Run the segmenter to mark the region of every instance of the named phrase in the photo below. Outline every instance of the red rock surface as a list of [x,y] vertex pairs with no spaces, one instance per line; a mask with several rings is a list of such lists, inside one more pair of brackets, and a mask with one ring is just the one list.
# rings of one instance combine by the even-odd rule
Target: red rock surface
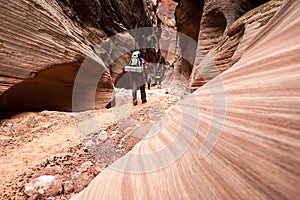
[[[18,0],[0,1],[0,109],[11,110],[61,110],[68,111],[72,110],[72,95],[73,85],[79,68],[86,58],[90,55],[89,67],[95,69],[102,69],[103,73],[99,83],[95,97],[96,101],[96,107],[104,107],[111,99],[113,85],[123,73],[122,69],[128,62],[126,55],[118,59],[109,66],[104,66],[91,50],[106,38],[119,32],[138,27],[152,26],[149,14],[153,14],[148,10],[146,2],[139,0],[134,2],[130,1],[107,0],[103,1],[95,0],[80,1],[68,0],[53,1],[39,0],[22,1]],[[87,78],[79,84],[82,89],[82,95],[92,95],[94,91],[86,86],[91,79]],[[94,106],[84,100],[82,109],[90,109]],[[108,48],[107,53],[112,52]],[[96,72],[91,70],[91,74]]]
[[[253,9],[242,16],[232,23],[226,24],[227,18],[220,12],[214,16],[208,12],[204,13],[201,29],[199,35],[198,46],[193,71],[190,80],[192,87],[197,88],[216,76],[229,68],[241,58],[249,43],[261,29],[265,26],[278,10],[282,4],[283,0],[274,0]],[[208,25],[207,20],[211,18],[219,18],[219,19],[223,17],[224,23]],[[207,53],[209,53],[209,62],[202,62]]]
[[[229,69],[209,82],[169,111],[164,128],[157,134],[152,137],[142,140],[125,158],[119,161],[119,167],[126,166],[127,170],[133,169],[141,172],[146,171],[154,167],[165,166],[147,173],[125,173],[112,168],[108,168],[98,175],[87,188],[73,199],[179,199],[297,199],[300,194],[298,187],[300,183],[299,169],[300,157],[300,139],[299,135],[300,123],[299,113],[300,77],[299,63],[300,45],[299,29],[300,23],[300,7],[297,1],[289,0],[262,30],[255,37],[249,44],[241,59]],[[172,161],[166,167],[163,162],[168,161]],[[138,158],[133,155],[143,155]],[[176,158],[180,153],[184,154]],[[187,151],[181,152],[182,148]]]
[[[57,2],[17,1],[6,1],[0,3],[1,11],[1,16],[0,37],[1,41],[0,78],[0,108],[5,109],[48,109],[71,110],[72,83],[73,83],[78,69],[86,56],[92,53],[88,40],[82,37],[84,30],[77,27],[78,25],[66,17]],[[102,86],[102,91],[100,95],[103,96],[103,104],[109,100],[109,90],[112,86],[108,71],[104,73],[102,81],[107,83]],[[92,65],[102,67],[95,58]],[[109,89],[104,92],[104,88]]]
[[177,5],[177,3],[171,0],[161,0],[158,5],[158,7],[157,14],[161,21],[167,26],[171,27],[175,27],[176,23],[175,18],[175,9]]
[[[189,58],[187,59],[182,59],[176,71],[181,72],[186,79],[189,79],[192,73],[192,87],[198,87],[203,84],[199,83],[199,80],[196,80],[196,84],[194,79],[199,79],[199,75],[192,71],[194,66],[197,65],[210,50],[218,46],[222,47],[224,45],[224,52],[220,53],[222,57],[218,54],[217,64],[226,62],[228,64],[228,59],[230,59],[238,43],[243,36],[244,32],[242,32],[245,25],[242,24],[250,24],[254,20],[244,18],[244,21],[239,20],[240,26],[236,26],[234,31],[230,28],[232,24],[238,20],[242,15],[250,11],[258,6],[268,2],[268,0],[261,1],[253,0],[247,0],[237,1],[229,0],[225,1],[213,0],[180,0],[175,13],[176,18],[177,30],[198,42],[198,47],[192,42],[187,42],[185,38],[179,35],[180,46],[183,58]],[[257,15],[255,21],[268,21],[272,15],[271,13],[266,10],[261,10],[261,16]],[[224,44],[224,40],[228,40],[228,38],[235,41],[230,44]],[[231,30],[230,36],[226,33]],[[253,14],[248,14],[248,18],[252,15]],[[249,35],[255,36],[254,33]],[[270,9],[276,9],[271,7],[270,7]],[[226,53],[228,49],[229,53]],[[231,61],[230,64],[234,64]],[[221,68],[225,66],[220,66]],[[194,64],[195,57],[196,59]]]
[[[197,41],[200,27],[200,23],[203,12],[203,6],[204,2],[201,0],[181,0],[177,6],[175,14],[176,18],[177,31],[189,37],[193,40]],[[178,39],[181,52],[183,59],[182,57],[180,68],[175,70],[182,73],[184,77],[188,80],[193,68],[193,62],[196,55],[197,43],[191,41],[187,41],[184,36],[180,35]]]

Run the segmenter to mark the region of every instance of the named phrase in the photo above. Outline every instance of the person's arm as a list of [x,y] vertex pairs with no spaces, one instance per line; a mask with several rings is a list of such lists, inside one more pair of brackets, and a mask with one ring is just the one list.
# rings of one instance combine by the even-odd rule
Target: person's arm
[[145,73],[146,77],[148,77],[148,73],[149,75],[148,70],[148,69],[146,65],[145,66],[146,75]]
[[142,58],[141,61],[141,62],[143,69],[146,80],[148,77],[148,69],[145,63],[146,63],[145,59],[144,62]]

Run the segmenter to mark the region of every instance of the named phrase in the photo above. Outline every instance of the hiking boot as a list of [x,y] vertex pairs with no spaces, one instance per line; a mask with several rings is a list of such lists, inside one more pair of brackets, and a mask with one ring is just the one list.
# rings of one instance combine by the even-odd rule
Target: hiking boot
[[147,100],[142,100],[142,102],[143,104],[147,102]]
[[135,101],[137,100],[133,101],[133,106],[136,106],[137,105],[137,101]]

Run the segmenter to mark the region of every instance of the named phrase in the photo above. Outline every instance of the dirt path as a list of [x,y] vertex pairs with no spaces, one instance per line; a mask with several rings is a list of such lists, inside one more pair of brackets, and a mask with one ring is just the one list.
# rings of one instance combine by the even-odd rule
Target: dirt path
[[[153,109],[166,110],[174,104],[177,100],[173,95],[166,95],[164,90],[151,90],[146,92],[148,93],[148,103],[135,106],[131,106],[130,96],[121,94],[122,98],[117,99],[124,107],[120,109],[115,108],[99,110],[96,113],[98,123],[102,131],[93,135],[89,135],[85,138],[79,137],[79,130],[75,123],[73,113],[43,111],[38,113],[25,113],[19,114],[10,119],[1,121],[0,130],[0,141],[1,145],[0,162],[1,183],[0,190],[2,199],[34,199],[50,197],[55,197],[55,199],[67,199],[73,194],[78,192],[88,185],[90,181],[108,165],[129,151],[141,138],[131,134],[135,127],[142,127],[150,123],[150,118],[153,117]],[[53,175],[59,184],[58,188],[46,192],[44,196],[28,192],[24,193],[26,184],[43,175]],[[94,141],[94,137],[99,137],[100,134],[103,140],[100,145],[102,149],[86,146],[87,142]],[[80,120],[87,120],[92,116],[91,112],[86,112]],[[128,117],[135,124],[124,125]],[[130,116],[125,115],[128,111]],[[93,150],[98,151],[95,155]]]

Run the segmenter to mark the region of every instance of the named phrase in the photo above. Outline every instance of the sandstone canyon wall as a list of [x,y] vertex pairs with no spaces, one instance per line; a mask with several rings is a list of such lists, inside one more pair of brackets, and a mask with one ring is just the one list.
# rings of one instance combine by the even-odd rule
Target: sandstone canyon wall
[[[246,0],[240,1],[230,0],[226,1],[210,0],[180,0],[175,11],[177,31],[188,36],[197,42],[198,46],[193,42],[187,42],[186,39],[179,36],[179,45],[181,49],[181,56],[189,59],[183,59],[175,67],[175,71],[182,73],[185,78],[190,81],[192,88],[198,88],[209,80],[230,67],[240,58],[243,51],[247,44],[264,25],[266,25],[282,4],[282,0],[265,0],[261,1],[253,0]],[[201,63],[208,53],[210,57],[210,63],[205,62]]]
[[173,1],[169,0],[161,0],[158,4],[157,15],[164,25],[170,27],[175,27],[176,23],[175,18],[175,9],[177,5],[177,3]]
[[[128,63],[126,55],[107,66],[103,66],[93,50],[100,43],[112,35],[130,29],[139,27],[152,26],[152,22],[155,18],[154,13],[148,9],[152,1],[134,0],[121,1],[115,0],[82,0],[78,1],[70,0],[32,0],[26,1],[16,0],[0,1],[0,109],[33,110],[49,109],[54,110],[72,110],[72,93],[73,85],[78,69],[89,55],[89,65],[96,70],[102,70],[102,76],[96,93],[97,107],[104,107],[111,99],[113,85],[122,74],[123,66]],[[81,91],[86,94],[95,92],[86,87]],[[91,105],[83,105],[82,109],[92,109]]]
[[[103,74],[96,93],[97,107],[104,107],[111,99],[113,87],[119,80],[124,73],[122,67],[128,63],[128,54],[110,61],[108,66],[101,66],[101,60],[105,59],[114,52],[120,53],[119,49],[127,42],[132,45],[133,37],[127,34],[119,43],[106,49],[104,53],[98,51],[97,46],[110,37],[118,33],[135,28],[153,26],[171,27],[188,36],[198,43],[186,42],[180,35],[178,39],[183,57],[188,59],[183,59],[175,65],[175,71],[183,74],[186,79],[190,79],[191,86],[196,89],[218,74],[227,69],[240,59],[248,43],[276,12],[281,4],[282,0],[274,0],[257,8],[266,1],[245,0],[241,1],[194,0],[190,1],[184,0],[173,2],[169,0],[158,1],[128,0],[124,1],[112,0],[82,0],[78,1],[70,0],[32,0],[28,1],[8,0],[0,3],[1,14],[0,39],[0,109],[31,110],[71,110],[73,84],[77,74],[78,70],[87,56],[93,57],[89,61],[92,68],[101,68]],[[137,49],[141,42],[146,42],[167,46],[175,42],[173,37],[172,41],[163,35],[159,43],[154,33],[149,32],[144,35],[142,41],[136,41],[134,45]],[[157,49],[146,49],[144,54],[148,62],[156,62],[161,61],[160,53],[165,57],[169,53],[165,51],[157,52]],[[83,100],[82,109],[92,109],[93,105],[83,106],[88,101]],[[209,63],[201,61],[209,51]],[[86,88],[85,92],[92,95],[94,91]],[[174,27],[174,16],[176,16],[176,27]]]
[[300,58],[300,39],[299,35],[300,19],[300,6],[297,1],[288,0],[268,23],[248,44],[241,58],[230,68],[211,80],[184,100],[171,109],[166,115],[163,128],[154,134],[144,139],[134,147],[132,151],[105,170],[95,178],[87,188],[73,199],[209,199],[297,199],[300,194],[298,186],[300,182],[299,168],[300,164],[300,119],[299,115],[300,105],[299,97],[300,93]]
[[[198,40],[198,37],[200,26],[201,17],[203,13],[203,9],[204,1],[202,0],[191,0],[193,1],[185,0],[181,0],[178,4],[176,8],[175,15],[176,19],[177,31],[186,35],[196,41]],[[192,41],[186,41],[180,34],[178,40],[183,59],[181,60],[180,69],[175,69],[179,72],[188,80],[193,68],[193,63],[191,63],[195,57],[197,45]]]
[[250,2],[245,1],[233,2],[227,5],[221,4],[221,6],[216,8],[215,4],[211,5],[211,1],[205,6],[210,9],[205,9],[200,27],[197,50],[192,75],[190,79],[192,87],[197,88],[224,71],[231,67],[234,63],[238,61],[242,55],[249,42],[268,22],[275,14],[282,4],[283,0],[273,0],[263,4],[265,1]]

